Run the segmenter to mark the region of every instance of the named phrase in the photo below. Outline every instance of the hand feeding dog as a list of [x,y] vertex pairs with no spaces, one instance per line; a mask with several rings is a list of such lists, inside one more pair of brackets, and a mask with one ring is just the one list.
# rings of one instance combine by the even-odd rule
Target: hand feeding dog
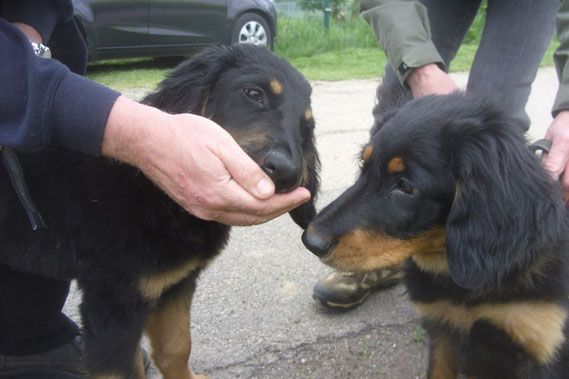
[[[0,263],[22,271],[33,272],[56,278],[76,279],[83,292],[81,311],[85,349],[86,374],[95,377],[144,378],[139,346],[143,330],[148,335],[152,348],[152,358],[165,378],[179,379],[195,377],[188,367],[190,351],[189,309],[198,274],[227,244],[230,227],[218,223],[200,220],[184,211],[133,167],[100,157],[92,157],[60,148],[52,148],[41,152],[19,154],[30,193],[48,225],[47,229],[32,231],[25,214],[5,171],[0,168],[0,233],[3,242],[0,251]],[[313,199],[290,212],[294,221],[304,228],[315,214],[313,201],[319,184],[318,173],[319,162],[314,143],[314,124],[310,103],[311,88],[303,76],[288,63],[265,48],[248,45],[209,48],[174,70],[143,102],[171,113],[197,113],[210,118],[225,128],[248,154],[264,169],[274,182],[278,192],[287,192],[301,185],[310,190]]]
[[325,263],[344,271],[371,271],[403,263],[404,281],[410,298],[423,320],[423,324],[430,338],[430,357],[427,377],[434,379],[456,378],[459,374],[479,378],[569,378],[568,303],[569,255],[567,214],[559,186],[548,175],[535,154],[528,148],[522,132],[506,114],[488,101],[470,94],[458,93],[441,96],[427,96],[400,104],[395,95],[379,87],[378,104],[374,110],[375,122],[370,141],[361,153],[361,171],[355,184],[319,213],[303,234],[304,244]]

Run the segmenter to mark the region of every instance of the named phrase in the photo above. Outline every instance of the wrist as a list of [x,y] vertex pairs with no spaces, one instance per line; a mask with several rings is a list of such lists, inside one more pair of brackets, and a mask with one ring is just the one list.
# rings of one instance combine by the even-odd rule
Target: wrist
[[561,110],[555,117],[555,121],[559,121],[564,122],[567,124],[569,124],[569,110]]
[[407,77],[406,83],[411,89],[420,87],[424,83],[429,81],[433,77],[441,74],[441,70],[437,64],[433,63],[431,63],[415,68],[413,70]]
[[141,161],[145,155],[140,152],[145,150],[145,146],[151,142],[152,125],[159,125],[157,120],[163,116],[163,112],[152,107],[144,105],[128,99],[120,95],[111,108],[103,136],[101,151],[103,155],[115,158],[124,162],[140,167]]

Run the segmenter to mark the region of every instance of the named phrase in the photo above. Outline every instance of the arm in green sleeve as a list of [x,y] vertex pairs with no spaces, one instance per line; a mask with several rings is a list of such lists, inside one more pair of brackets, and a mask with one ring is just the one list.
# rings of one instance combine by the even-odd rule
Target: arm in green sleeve
[[430,29],[426,8],[417,1],[401,0],[360,0],[360,15],[368,22],[387,57],[389,63],[396,74],[401,84],[405,86],[405,80],[413,69],[429,63],[436,63],[444,70],[444,63],[431,40]]

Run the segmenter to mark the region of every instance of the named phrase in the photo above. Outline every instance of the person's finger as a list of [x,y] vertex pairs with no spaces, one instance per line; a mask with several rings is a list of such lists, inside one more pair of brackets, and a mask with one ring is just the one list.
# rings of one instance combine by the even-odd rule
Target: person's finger
[[258,199],[266,199],[272,196],[275,192],[275,185],[269,177],[253,159],[248,156],[232,138],[228,138],[224,143],[223,147],[218,149],[216,153],[223,163],[233,179],[243,188]]
[[[263,223],[268,221],[294,209],[310,199],[310,192],[304,188],[298,188],[288,193],[275,195],[269,199],[265,200],[259,200],[249,194],[234,203],[241,205],[231,209],[224,207],[216,211],[210,208],[204,209],[197,210],[198,217],[208,220],[220,222],[229,225],[254,225]],[[236,183],[236,187],[241,188]]]
[[543,155],[542,163],[546,169],[547,169],[554,180],[558,180],[559,177],[567,163],[567,154],[569,154],[565,146],[557,144],[553,141],[552,147],[549,153]]

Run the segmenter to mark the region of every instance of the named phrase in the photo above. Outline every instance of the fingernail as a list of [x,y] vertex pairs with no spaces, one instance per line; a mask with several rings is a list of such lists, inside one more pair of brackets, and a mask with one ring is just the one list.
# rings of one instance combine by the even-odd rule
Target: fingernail
[[264,177],[258,183],[256,187],[257,191],[261,196],[266,197],[271,196],[274,192],[274,184],[268,179]]

